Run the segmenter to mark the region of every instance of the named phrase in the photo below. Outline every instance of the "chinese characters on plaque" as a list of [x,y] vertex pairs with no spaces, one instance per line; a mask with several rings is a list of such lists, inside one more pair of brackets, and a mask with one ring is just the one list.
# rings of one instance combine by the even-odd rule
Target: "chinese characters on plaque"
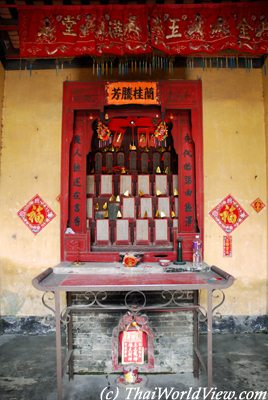
[[132,330],[134,331],[128,330],[130,331],[125,331],[123,332],[122,343],[122,364],[133,364],[131,363],[139,364],[143,364],[144,362],[144,355],[143,336],[143,332],[140,330]]
[[135,104],[150,105],[155,104],[159,104],[158,91],[158,86],[157,82],[115,82],[106,84],[107,104],[112,105]]
[[35,235],[39,233],[56,215],[51,209],[41,198],[38,194],[32,198],[26,205],[19,210],[18,215],[26,225]]

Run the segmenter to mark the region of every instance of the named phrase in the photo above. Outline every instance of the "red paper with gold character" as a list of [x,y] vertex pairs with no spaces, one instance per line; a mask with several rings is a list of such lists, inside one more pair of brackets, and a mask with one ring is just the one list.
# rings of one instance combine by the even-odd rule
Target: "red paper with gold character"
[[32,198],[20,211],[19,209],[18,215],[26,225],[35,235],[39,233],[56,215],[51,209],[38,194]]
[[233,196],[229,194],[209,213],[211,216],[228,235],[233,232],[248,216],[247,212],[243,208]]
[[263,202],[260,198],[258,198],[254,200],[251,204],[252,208],[258,213],[264,208],[265,208],[265,204]]

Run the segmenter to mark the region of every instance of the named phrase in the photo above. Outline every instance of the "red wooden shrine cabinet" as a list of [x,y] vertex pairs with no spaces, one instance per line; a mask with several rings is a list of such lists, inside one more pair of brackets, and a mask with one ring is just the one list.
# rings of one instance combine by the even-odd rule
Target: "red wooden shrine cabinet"
[[[61,259],[71,261],[118,261],[120,252],[127,251],[143,251],[145,261],[155,261],[160,254],[171,259],[176,259],[177,241],[178,237],[183,239],[183,260],[192,260],[192,241],[197,231],[203,234],[203,162],[202,127],[202,94],[201,81],[172,81],[153,82],[64,82],[62,141],[61,204]],[[163,122],[167,128],[168,136],[163,139],[157,134]],[[98,136],[99,121],[104,128],[103,137]],[[105,134],[106,127],[109,134]]]

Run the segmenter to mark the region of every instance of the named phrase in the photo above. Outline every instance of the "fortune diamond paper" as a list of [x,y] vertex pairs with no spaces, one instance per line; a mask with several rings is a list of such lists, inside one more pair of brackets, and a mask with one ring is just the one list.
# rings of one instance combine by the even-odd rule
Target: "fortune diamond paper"
[[38,194],[32,198],[18,213],[18,215],[27,226],[35,235],[39,233],[56,215],[50,208],[41,198]]
[[259,198],[255,199],[251,204],[251,205],[256,212],[259,213],[265,206],[265,205],[261,199]]
[[238,201],[234,199],[232,195],[228,195],[209,213],[211,216],[225,232],[229,234],[233,232],[248,216],[247,212],[243,208],[238,202]]

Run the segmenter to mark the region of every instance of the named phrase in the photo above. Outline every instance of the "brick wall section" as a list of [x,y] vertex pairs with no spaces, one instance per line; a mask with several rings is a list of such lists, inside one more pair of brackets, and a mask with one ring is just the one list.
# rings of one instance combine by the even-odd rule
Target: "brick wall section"
[[[126,312],[116,311],[97,311],[86,313],[78,313],[73,314],[73,335],[74,357],[74,372],[79,374],[84,373],[109,373],[113,372],[112,365],[112,335],[113,329],[118,325],[120,317]],[[149,325],[154,333],[154,346],[155,366],[153,372],[169,373],[176,372],[193,372],[193,313],[184,311],[178,312],[145,312],[149,319]],[[83,303],[79,294],[74,294],[72,300],[75,304]]]

